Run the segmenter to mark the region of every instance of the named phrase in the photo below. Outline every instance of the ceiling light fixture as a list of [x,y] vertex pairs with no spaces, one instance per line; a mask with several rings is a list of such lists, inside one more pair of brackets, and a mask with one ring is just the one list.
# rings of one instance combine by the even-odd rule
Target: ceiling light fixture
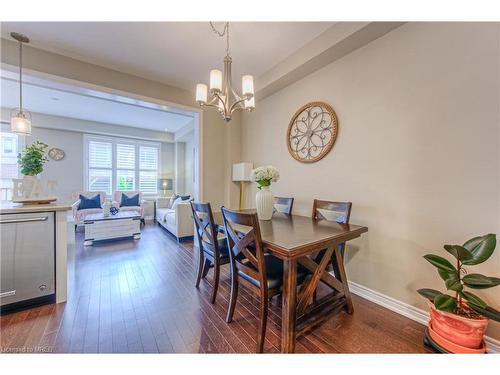
[[210,92],[212,96],[208,101],[208,89],[206,84],[197,84],[196,89],[196,100],[201,107],[216,107],[226,122],[231,121],[232,113],[237,110],[244,109],[251,112],[255,107],[254,84],[252,75],[246,75],[242,76],[242,94],[241,96],[236,93],[232,86],[231,69],[232,59],[230,55],[229,40],[229,22],[226,23],[222,32],[218,31],[214,26],[212,22],[210,22],[211,29],[220,37],[226,36],[226,55],[224,59],[224,73],[216,69],[210,71]]
[[19,104],[20,102],[19,108],[16,108],[11,111],[11,132],[22,135],[31,135],[31,131],[32,119],[31,113],[27,111],[23,111],[23,104],[22,81],[22,49],[23,43],[29,43],[29,38],[25,35],[14,32],[11,32],[11,37],[19,42]]

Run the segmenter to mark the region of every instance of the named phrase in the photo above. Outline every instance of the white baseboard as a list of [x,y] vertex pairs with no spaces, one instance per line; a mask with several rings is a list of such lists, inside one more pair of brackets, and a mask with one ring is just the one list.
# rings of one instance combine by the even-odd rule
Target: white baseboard
[[[348,282],[351,293],[359,296],[384,307],[388,309],[424,325],[427,325],[429,318],[429,314],[427,311],[420,309],[388,296],[351,281]],[[487,336],[485,336],[487,347],[489,353],[500,353],[500,341]]]

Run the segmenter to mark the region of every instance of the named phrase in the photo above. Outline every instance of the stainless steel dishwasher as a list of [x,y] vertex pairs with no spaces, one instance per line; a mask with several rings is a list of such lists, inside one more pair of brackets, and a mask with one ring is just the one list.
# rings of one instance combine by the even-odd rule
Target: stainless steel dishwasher
[[0,233],[1,255],[0,259],[1,269],[0,300],[1,312],[7,312],[16,309],[55,301],[55,290],[56,286],[55,273],[55,218],[53,212],[42,212],[38,213],[0,214]]

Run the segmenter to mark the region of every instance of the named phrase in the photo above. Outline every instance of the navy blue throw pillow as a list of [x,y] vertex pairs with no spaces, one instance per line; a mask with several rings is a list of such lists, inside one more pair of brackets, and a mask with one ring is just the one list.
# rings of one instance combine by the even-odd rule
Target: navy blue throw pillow
[[179,196],[183,201],[188,200],[190,199],[190,195],[183,195],[185,196],[180,195]]
[[127,196],[127,195],[122,193],[120,207],[129,206],[139,206],[139,194],[137,194],[131,197]]
[[87,209],[97,208],[101,208],[100,194],[96,194],[94,197],[90,198],[84,196],[80,194],[79,196],[80,202],[78,209],[78,210]]

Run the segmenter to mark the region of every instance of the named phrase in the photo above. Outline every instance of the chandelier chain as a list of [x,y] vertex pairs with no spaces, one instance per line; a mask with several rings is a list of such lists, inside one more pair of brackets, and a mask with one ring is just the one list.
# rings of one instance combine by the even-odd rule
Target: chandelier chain
[[222,31],[217,30],[212,21],[209,21],[210,25],[214,33],[218,35],[219,37],[223,37],[226,36],[226,54],[228,55],[230,54],[229,41],[229,22],[226,22]]

